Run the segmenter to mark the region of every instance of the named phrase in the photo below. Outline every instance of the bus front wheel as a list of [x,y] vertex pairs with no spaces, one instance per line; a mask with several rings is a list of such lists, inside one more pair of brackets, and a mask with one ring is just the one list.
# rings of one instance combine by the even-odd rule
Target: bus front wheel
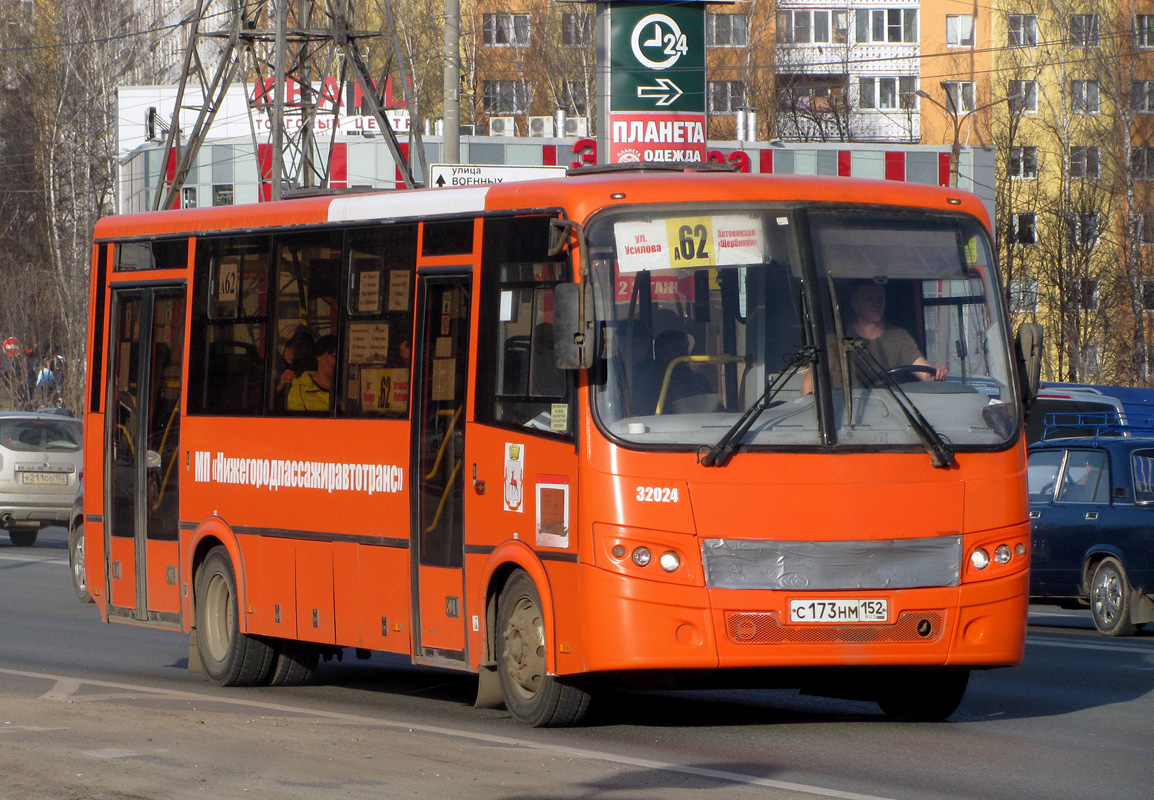
[[880,689],[877,701],[886,718],[894,721],[913,722],[933,722],[946,720],[960,705],[968,685],[969,671],[964,670],[946,671],[914,671],[904,672],[891,676]]
[[510,579],[499,595],[497,617],[497,671],[506,707],[516,720],[537,727],[562,727],[575,724],[583,718],[589,706],[590,695],[580,687],[546,673],[546,649],[548,645],[539,591],[527,573],[518,570]]
[[213,682],[226,686],[251,686],[266,682],[274,663],[275,648],[262,638],[241,633],[239,628],[237,584],[230,558],[225,547],[217,547],[209,552],[197,573],[196,588],[196,627],[197,645],[204,670]]

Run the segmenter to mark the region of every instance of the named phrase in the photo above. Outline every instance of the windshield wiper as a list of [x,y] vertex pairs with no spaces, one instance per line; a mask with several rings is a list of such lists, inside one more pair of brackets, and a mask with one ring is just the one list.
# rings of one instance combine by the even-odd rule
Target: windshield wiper
[[723,437],[702,456],[699,461],[703,466],[724,466],[740,444],[744,435],[763,411],[769,407],[775,397],[792,377],[805,365],[815,363],[817,355],[817,348],[813,346],[805,346],[786,357],[784,368],[770,383],[762,394],[736,421]]
[[870,378],[878,385],[886,388],[896,401],[909,423],[918,434],[931,458],[931,465],[938,468],[949,468],[958,466],[953,448],[944,440],[924,417],[915,405],[892,377],[866,348],[865,339],[845,339],[847,350],[853,353]]

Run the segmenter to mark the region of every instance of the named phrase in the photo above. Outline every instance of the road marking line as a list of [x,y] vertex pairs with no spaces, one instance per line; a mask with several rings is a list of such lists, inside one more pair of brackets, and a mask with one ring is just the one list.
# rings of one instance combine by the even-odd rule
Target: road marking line
[[[219,697],[200,693],[97,680],[80,679],[83,684],[105,688],[163,697],[245,707],[275,712],[400,730],[523,748],[563,757],[577,758],[714,779],[719,781],[796,792],[840,800],[891,800],[883,797],[759,777],[723,770],[695,767],[648,759],[637,758],[562,745],[548,744],[492,734],[486,734],[430,725],[425,725],[385,718],[376,718],[334,711],[298,707],[284,704],[230,697]],[[67,676],[0,668],[0,674],[64,682],[76,680]],[[87,755],[102,751],[90,751]]]
[[81,687],[80,681],[73,679],[64,679],[56,682],[55,686],[50,690],[41,696],[40,699],[53,700],[71,700]]
[[1139,645],[1128,646],[1124,645],[1098,644],[1033,639],[1028,637],[1026,641],[1026,645],[1092,650],[1107,652],[1123,652],[1142,655],[1150,655],[1154,653],[1154,649],[1147,646]]

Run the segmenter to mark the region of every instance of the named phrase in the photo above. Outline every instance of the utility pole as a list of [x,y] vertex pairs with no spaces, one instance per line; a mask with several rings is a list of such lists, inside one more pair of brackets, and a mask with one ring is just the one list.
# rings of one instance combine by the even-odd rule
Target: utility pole
[[[153,197],[153,209],[173,209],[211,125],[234,81],[256,86],[254,91],[246,90],[255,151],[268,146],[270,167],[260,173],[270,183],[269,199],[279,199],[285,189],[302,189],[328,186],[330,159],[313,133],[313,125],[324,102],[333,102],[334,117],[342,100],[344,80],[356,81],[365,97],[366,105],[392,155],[405,188],[416,187],[416,181],[383,109],[383,99],[362,55],[364,43],[387,35],[382,31],[357,30],[353,25],[355,0],[198,0],[189,22],[190,34],[164,152],[176,152],[176,165],[170,181],[162,168]],[[313,76],[335,76],[339,81],[335,98],[313,90]],[[423,164],[423,144],[411,99],[409,105],[414,149]],[[197,112],[191,129],[183,132],[184,146],[179,146],[182,113]],[[187,105],[191,87],[199,87],[199,105]],[[225,19],[225,24],[211,31],[204,30],[209,19]],[[269,120],[268,131],[258,131],[256,123],[261,115]],[[288,98],[290,84],[299,90]]]
[[443,100],[443,162],[449,164],[460,164],[460,40],[460,9],[459,0],[445,0]]

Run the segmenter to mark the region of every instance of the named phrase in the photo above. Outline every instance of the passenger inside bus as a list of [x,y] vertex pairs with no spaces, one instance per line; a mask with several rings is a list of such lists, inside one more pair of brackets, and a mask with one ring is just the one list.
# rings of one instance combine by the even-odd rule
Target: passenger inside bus
[[[858,338],[865,341],[865,351],[883,371],[890,371],[904,367],[920,367],[924,369],[912,372],[918,379],[941,381],[949,375],[948,365],[933,365],[925,358],[911,334],[902,327],[889,324],[885,319],[886,301],[885,286],[867,278],[852,282],[848,295],[850,314],[845,333],[847,337]],[[801,391],[804,396],[813,392],[812,376],[808,371],[803,379]],[[855,382],[870,384],[870,380],[861,380],[860,369],[854,369]]]
[[289,411],[327,411],[331,404],[331,391],[336,361],[336,336],[326,335],[317,340],[314,351],[317,362],[316,370],[306,371],[300,376],[294,379],[288,391],[286,406]]

